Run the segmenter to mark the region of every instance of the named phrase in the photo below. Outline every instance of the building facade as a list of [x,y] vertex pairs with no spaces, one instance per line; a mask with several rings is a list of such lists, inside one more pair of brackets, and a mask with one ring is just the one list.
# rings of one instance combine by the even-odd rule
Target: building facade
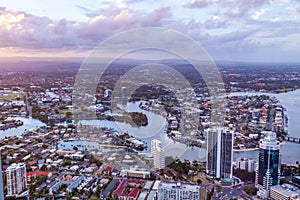
[[2,162],[1,151],[0,153],[0,199],[4,199],[4,193],[3,186],[2,171]]
[[258,195],[264,198],[268,196],[269,196],[270,187],[279,184],[280,172],[280,147],[279,142],[276,137],[276,133],[272,132],[264,132],[264,138],[260,140],[259,145],[259,156],[258,167],[256,173],[256,179],[255,184],[256,186],[259,190]]
[[300,192],[298,189],[298,188],[288,184],[284,184],[280,186],[280,185],[271,186],[270,189],[270,198],[276,200],[300,200]]
[[19,194],[26,189],[27,182],[26,181],[26,167],[24,163],[17,163],[19,164],[14,163],[13,164],[9,166],[6,170],[7,184],[7,195],[9,195],[10,196]]
[[220,179],[232,178],[233,168],[232,169],[233,157],[233,141],[234,136],[233,133],[226,128],[222,127],[216,127],[218,128],[214,128],[207,133],[207,156],[206,169],[207,173],[215,178],[222,178]]
[[237,165],[235,166],[239,169],[245,170],[249,172],[255,172],[257,167],[257,163],[254,159],[242,158],[238,158],[237,161]]
[[151,141],[151,150],[154,161],[154,168],[157,169],[161,169],[165,168],[165,156],[164,151],[162,147],[162,143],[160,141],[155,139]]
[[200,187],[196,185],[190,185],[178,183],[169,183],[161,182],[158,187],[158,200],[171,200],[169,199],[176,200],[200,200]]

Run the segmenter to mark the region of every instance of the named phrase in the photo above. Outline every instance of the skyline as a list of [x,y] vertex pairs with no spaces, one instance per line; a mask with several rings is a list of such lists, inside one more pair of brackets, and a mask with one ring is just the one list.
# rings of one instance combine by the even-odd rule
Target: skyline
[[136,28],[151,27],[161,27],[173,29],[187,35],[199,43],[206,50],[213,60],[268,62],[300,62],[298,55],[300,48],[300,6],[294,0],[255,0],[245,1],[221,0],[205,1],[205,0],[162,2],[155,0],[146,1],[128,0],[116,0],[110,1],[100,0],[74,1],[43,1],[31,0],[25,2],[2,0],[0,11],[0,45],[0,52],[3,57],[85,57],[101,42],[115,34]]

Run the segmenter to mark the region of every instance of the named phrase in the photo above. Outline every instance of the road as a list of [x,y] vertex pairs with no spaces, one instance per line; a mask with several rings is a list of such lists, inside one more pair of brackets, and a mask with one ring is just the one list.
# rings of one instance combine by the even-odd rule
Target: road
[[232,198],[237,198],[241,196],[242,196],[247,199],[253,199],[253,198],[244,192],[243,189],[244,184],[239,184],[234,186],[228,187],[224,187],[226,186],[221,187],[221,191],[219,193],[215,192],[213,198],[215,200],[228,200]]
[[109,194],[109,193],[113,192],[113,190],[117,185],[118,184],[120,179],[118,178],[113,178],[112,180],[107,186],[101,193],[100,195],[103,199],[104,196],[104,198],[108,196]]
[[270,113],[269,112],[269,117],[267,125],[267,128],[268,130],[272,130],[273,119],[274,117],[275,110],[273,106],[271,106]]

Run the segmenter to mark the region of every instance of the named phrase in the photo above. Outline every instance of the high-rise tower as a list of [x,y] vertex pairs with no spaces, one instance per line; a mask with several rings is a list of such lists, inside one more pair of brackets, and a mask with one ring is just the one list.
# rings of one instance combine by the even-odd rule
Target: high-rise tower
[[259,195],[262,197],[267,197],[269,193],[270,189],[270,186],[277,185],[279,184],[280,170],[280,147],[279,142],[276,137],[276,133],[267,131],[269,132],[263,132],[264,138],[260,140],[259,147],[259,155],[258,168],[256,172],[256,179],[255,184],[256,186],[259,190]]
[[207,173],[214,177],[215,178],[219,178],[223,179],[228,178],[232,178],[232,173],[233,151],[233,137],[234,139],[233,133],[226,128],[224,127],[216,127],[214,128],[208,132],[207,137],[207,156],[206,169]]
[[19,194],[26,189],[27,182],[26,181],[26,167],[24,163],[17,163],[19,164],[13,163],[6,169],[7,181],[7,194],[10,196]]
[[157,169],[163,169],[165,166],[165,156],[164,151],[162,147],[162,143],[158,140],[157,141],[156,139],[151,141],[151,150],[154,161],[154,168]]
[[0,199],[4,199],[3,183],[2,174],[2,161],[1,152],[1,148],[0,150]]

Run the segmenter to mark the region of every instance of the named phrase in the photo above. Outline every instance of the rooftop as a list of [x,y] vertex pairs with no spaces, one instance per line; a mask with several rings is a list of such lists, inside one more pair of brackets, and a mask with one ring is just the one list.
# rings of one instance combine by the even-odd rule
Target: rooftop
[[178,183],[172,183],[162,182],[159,184],[159,188],[164,187],[162,188],[176,189],[191,190],[198,190],[201,188],[197,185],[184,184]]
[[287,184],[282,184],[284,185],[279,185],[273,186],[272,185],[271,190],[274,190],[280,193],[285,196],[296,196],[294,195],[298,196],[300,195],[300,191],[295,187],[291,185]]

